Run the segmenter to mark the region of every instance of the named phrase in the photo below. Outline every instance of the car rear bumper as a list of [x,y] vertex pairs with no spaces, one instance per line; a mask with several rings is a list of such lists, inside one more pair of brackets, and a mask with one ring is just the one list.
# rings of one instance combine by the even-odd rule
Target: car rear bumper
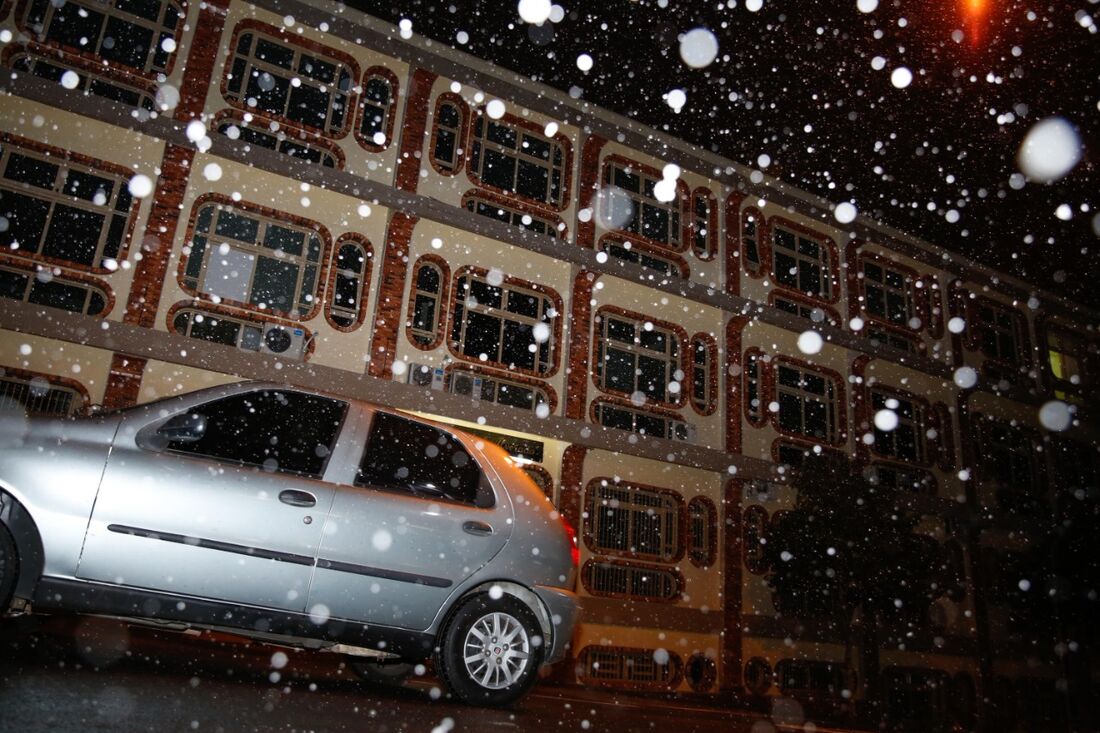
[[572,639],[573,628],[578,614],[578,604],[576,595],[572,592],[564,589],[547,586],[535,586],[534,590],[549,612],[553,630],[551,645],[543,661],[549,663],[557,662],[563,658]]

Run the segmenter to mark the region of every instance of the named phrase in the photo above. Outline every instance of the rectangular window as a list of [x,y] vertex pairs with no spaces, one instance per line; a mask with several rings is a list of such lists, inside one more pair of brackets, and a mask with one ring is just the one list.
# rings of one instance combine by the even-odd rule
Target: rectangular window
[[597,646],[588,646],[583,649],[579,656],[582,678],[595,684],[605,683],[627,683],[632,687],[641,687],[645,689],[668,689],[680,679],[680,666],[679,657],[674,653],[665,654],[666,661],[659,663],[655,661],[659,656],[654,649],[622,649]]
[[1037,458],[1032,438],[1022,428],[983,417],[979,425],[980,435],[980,449],[981,479],[984,487],[992,490],[995,499],[1002,509],[1016,509],[1027,511],[1033,508],[1042,491],[1039,482]]
[[19,26],[39,41],[54,44],[71,51],[97,56],[107,66],[121,65],[141,73],[166,72],[174,51],[177,26],[183,14],[179,4],[165,0],[107,0],[103,2],[81,2],[74,0],[62,3],[45,0],[32,0],[25,4],[25,14]]
[[831,258],[828,247],[823,243],[777,225],[774,233],[773,248],[773,274],[777,283],[810,296],[829,299],[832,294]]
[[119,256],[130,229],[131,218],[136,207],[127,187],[128,179],[67,160],[62,151],[49,155],[19,147],[5,140],[0,143],[0,213],[7,221],[7,227],[0,234],[0,248],[22,254],[43,256],[86,268],[101,268],[113,263]]
[[463,114],[458,105],[450,102],[445,102],[438,105],[435,123],[435,130],[436,140],[433,152],[433,159],[440,168],[446,171],[453,171],[457,169],[461,157],[462,131]]
[[975,328],[978,341],[978,347],[986,357],[1013,365],[1020,364],[1023,359],[1022,349],[1024,342],[1024,325],[1022,315],[1012,309],[996,304],[991,301],[983,300],[977,304],[976,313],[978,321]]
[[620,243],[604,239],[599,245],[599,249],[616,259],[641,265],[645,269],[651,270],[665,277],[682,277],[682,272],[680,266],[671,260],[643,251],[638,247],[629,242]]
[[241,33],[227,67],[226,97],[243,105],[277,115],[329,135],[339,136],[345,131],[349,112],[348,107],[354,76],[359,72],[334,59],[322,59],[312,52],[254,31]]
[[154,112],[156,108],[152,94],[139,87],[119,82],[105,75],[88,70],[85,63],[81,63],[74,59],[67,63],[55,62],[35,53],[20,53],[13,56],[7,63],[14,69],[58,84],[67,71],[76,74],[77,82],[72,91],[86,93],[128,106]]
[[594,406],[595,421],[603,426],[625,430],[653,437],[690,442],[695,440],[694,426],[676,419],[647,412],[601,402]]
[[641,559],[671,561],[681,553],[680,522],[680,503],[671,492],[600,481],[590,488],[588,496],[588,528],[595,551],[622,554]]
[[495,377],[491,377],[469,371],[455,369],[449,375],[448,389],[453,393],[472,397],[486,401],[533,411],[540,404],[550,404],[544,391],[534,386]]
[[927,418],[920,403],[873,388],[871,390],[872,414],[877,415],[879,411],[886,410],[896,415],[896,426],[890,431],[881,430],[875,421],[873,450],[878,455],[912,463],[924,463],[927,459]]
[[864,308],[869,315],[898,326],[909,328],[910,321],[917,316],[909,277],[905,272],[865,258],[862,262],[863,274]]
[[483,183],[530,200],[561,207],[565,197],[564,180],[568,165],[566,153],[561,143],[505,121],[487,119],[485,115],[478,115],[475,121],[473,142],[471,146],[471,165],[475,178]]
[[917,347],[913,338],[879,327],[868,325],[863,332],[864,336],[870,340],[873,346],[886,346],[910,353],[916,353]]
[[681,339],[669,328],[657,326],[653,322],[605,312],[600,317],[600,332],[597,347],[597,361],[595,366],[598,383],[601,389],[632,395],[639,391],[648,399],[662,403],[679,401],[677,394],[670,394],[669,385],[674,379],[675,374],[680,368]]
[[680,198],[678,194],[671,202],[658,201],[654,190],[660,179],[632,169],[625,163],[613,162],[607,164],[604,170],[604,182],[621,190],[626,195],[610,195],[602,198],[605,208],[601,220],[618,224],[616,229],[640,235],[649,239],[678,249],[681,244]]
[[584,566],[582,573],[582,580],[585,587],[592,595],[603,596],[626,596],[655,601],[670,601],[676,599],[681,592],[682,578],[675,570],[643,566],[637,566],[619,562],[605,562],[589,561]]
[[107,299],[102,290],[90,285],[56,276],[46,269],[33,272],[3,266],[0,266],[0,296],[35,304],[48,306],[86,315],[99,315],[105,310]]
[[287,137],[285,133],[272,133],[254,124],[247,124],[234,120],[227,120],[218,124],[217,131],[231,139],[238,139],[251,145],[276,151],[294,158],[320,164],[330,168],[341,168],[335,156],[328,150],[311,143]]
[[68,416],[84,405],[84,398],[77,390],[67,386],[52,383],[45,377],[22,378],[5,372],[0,367],[0,403],[17,403],[29,415],[58,416]]
[[486,277],[468,273],[457,278],[451,339],[453,348],[463,356],[512,368],[519,368],[542,375],[550,373],[556,359],[554,344],[558,315],[549,296],[512,284],[491,285]]
[[548,234],[555,237],[560,237],[561,233],[557,226],[550,220],[532,215],[509,207],[504,206],[476,197],[471,197],[466,200],[465,206],[468,211],[512,225],[543,234]]
[[1089,345],[1087,341],[1079,335],[1060,329],[1049,329],[1046,334],[1047,360],[1051,376],[1056,384],[1055,396],[1065,400],[1068,392],[1080,392],[1084,386],[1092,385],[1092,375]]
[[776,395],[779,408],[777,417],[779,426],[784,431],[801,435],[828,443],[836,443],[839,439],[838,395],[839,389],[833,378],[817,372],[807,367],[799,366],[785,360],[776,360]]
[[192,290],[266,311],[272,311],[302,317],[312,311],[316,302],[319,270],[323,247],[321,236],[316,231],[222,204],[202,204],[195,212],[193,235],[183,277],[183,284]]

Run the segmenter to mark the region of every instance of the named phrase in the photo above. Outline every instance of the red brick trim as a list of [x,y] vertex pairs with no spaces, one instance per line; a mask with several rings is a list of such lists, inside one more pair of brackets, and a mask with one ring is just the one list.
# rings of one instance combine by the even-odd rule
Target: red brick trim
[[[714,337],[708,333],[698,332],[691,336],[689,346],[691,350],[685,382],[689,385],[690,393],[687,400],[695,413],[704,416],[713,415],[717,409],[718,397],[718,372],[721,367],[718,357],[718,350],[717,343]],[[704,409],[700,409],[694,398],[695,347],[698,341],[704,342],[707,353],[707,359],[710,365],[708,382],[706,389],[706,403]]]
[[439,75],[424,69],[416,67],[411,74],[405,103],[395,179],[395,187],[400,190],[412,192],[417,191],[422,165],[423,148],[427,125],[428,106],[432,88]]
[[594,246],[598,203],[596,197],[600,187],[600,157],[602,149],[610,141],[596,134],[588,134],[583,140],[578,191],[578,211],[587,209],[590,214],[586,222],[578,219],[577,230],[577,245],[590,249]]
[[[705,496],[694,496],[687,502],[688,544],[688,558],[694,567],[703,568],[708,568],[716,562],[718,549],[718,531],[719,527],[715,503]],[[708,529],[707,546],[705,550],[705,555],[701,556],[691,546],[693,542],[691,512],[694,505],[703,505]]]
[[[431,131],[427,156],[434,170],[441,176],[450,177],[458,175],[465,167],[469,137],[471,113],[470,107],[460,95],[447,91],[438,95],[434,107]],[[448,170],[440,166],[434,156],[438,137],[439,127],[438,121],[441,108],[443,104],[450,104],[456,107],[460,115],[459,125],[456,135],[456,158],[454,170]]]
[[837,436],[835,441],[829,442],[824,440],[816,441],[808,436],[782,429],[780,425],[778,411],[774,412],[764,409],[772,428],[780,435],[799,441],[808,441],[811,445],[819,444],[823,446],[844,447],[847,442],[848,431],[847,404],[845,398],[845,389],[846,379],[837,371],[809,362],[783,355],[773,356],[766,368],[761,368],[762,398],[766,405],[777,400],[776,371],[779,365],[789,365],[802,370],[811,372],[834,382],[836,404],[834,410],[837,416]]
[[517,199],[499,194],[487,189],[475,189],[467,190],[462,199],[462,207],[466,208],[468,202],[474,198],[480,199],[505,208],[515,210],[549,222],[552,226],[551,236],[564,240],[568,240],[568,229],[563,219],[558,215],[543,208],[538,207]]
[[[328,281],[332,248],[332,238],[327,228],[318,222],[247,201],[238,201],[219,193],[205,193],[193,202],[184,240],[189,245],[194,238],[197,215],[201,208],[211,203],[264,217],[273,221],[287,223],[314,231],[321,238],[322,250],[318,265],[318,276],[315,286],[317,295],[310,310],[296,321],[306,321],[312,319],[321,311],[323,298],[323,283]],[[181,290],[204,302],[213,302],[209,296],[187,286],[183,281],[190,254],[181,254],[177,272],[177,281]],[[249,312],[265,314],[270,313],[273,317],[293,318],[292,314],[272,308],[261,311],[250,304],[222,298],[217,302]]]
[[[394,141],[393,132],[399,96],[399,81],[397,75],[385,66],[375,65],[367,68],[363,73],[361,84],[362,91],[359,96],[353,129],[355,138],[361,147],[370,152],[382,152]],[[391,90],[389,107],[385,124],[386,143],[382,145],[376,144],[372,139],[368,140],[361,133],[361,129],[366,107],[366,88],[368,80],[375,77],[381,78],[388,82]]]
[[484,117],[489,121],[506,124],[535,134],[544,139],[550,139],[562,146],[563,161],[561,187],[562,195],[560,204],[539,201],[528,198],[481,181],[473,168],[471,155],[466,155],[465,168],[468,180],[476,187],[495,192],[506,197],[511,201],[524,201],[542,211],[565,211],[569,206],[571,201],[573,158],[572,142],[564,133],[558,132],[550,138],[546,136],[544,127],[507,112],[499,120],[490,120],[483,107],[472,111],[467,138],[464,150],[471,150],[475,137],[476,117]]
[[[219,81],[221,95],[229,105],[245,112],[252,111],[249,107],[229,95],[228,84],[228,76],[240,37],[245,32],[257,32],[291,46],[296,46],[346,66],[353,81],[360,78],[360,66],[353,56],[337,49],[298,35],[289,33],[285,28],[279,28],[252,18],[245,18],[237,23],[232,32],[231,40],[225,48],[230,50],[225,57],[225,67]],[[332,139],[341,139],[347,135],[359,104],[359,96],[353,89],[348,91],[348,104],[342,128],[329,132],[310,126],[310,128]],[[273,119],[296,127],[300,124],[282,115],[272,114]]]
[[118,409],[134,405],[138,402],[140,395],[140,388],[147,359],[130,357],[115,353],[112,357],[111,364],[104,392],[103,405],[104,409]]
[[[344,152],[337,144],[314,133],[303,127],[297,126],[285,121],[279,120],[258,110],[250,112],[253,119],[253,123],[246,123],[243,119],[244,114],[238,110],[228,108],[216,112],[211,119],[211,130],[216,130],[217,126],[223,122],[228,121],[232,122],[240,127],[249,127],[256,128],[258,122],[261,129],[272,123],[279,125],[279,131],[285,131],[287,139],[295,140],[312,147],[320,149],[329,154],[334,158],[336,165],[335,170],[343,170],[346,165],[346,156]],[[265,133],[278,136],[278,132],[271,132],[269,128]]]
[[[259,325],[270,324],[276,324],[291,329],[304,329],[309,332],[301,323],[283,318],[269,316],[253,311],[242,311],[232,307],[220,305],[198,300],[186,300],[177,302],[170,306],[165,319],[167,330],[171,333],[182,336],[176,329],[174,323],[175,317],[180,310],[194,310],[206,314],[225,317],[238,321],[245,321]],[[308,341],[302,361],[309,361],[316,349],[316,343],[315,332],[310,332],[311,336]]]
[[[398,329],[402,321],[402,306],[408,271],[407,261],[411,236],[418,219],[405,213],[394,211],[391,215],[387,231],[379,280],[371,346],[371,357],[367,371],[373,377],[392,378],[391,367],[396,357]],[[402,142],[403,150],[405,143],[404,135],[408,134],[407,124]]]
[[[762,264],[761,270],[766,275],[771,275],[770,279],[774,287],[784,292],[802,295],[818,303],[838,304],[843,287],[843,282],[840,276],[838,247],[833,239],[817,231],[780,216],[774,216],[768,219],[766,237],[757,241]],[[774,238],[776,229],[780,227],[813,240],[825,248],[827,254],[829,275],[831,282],[831,297],[823,298],[807,296],[801,291],[789,287],[778,282],[774,276]]]
[[[132,176],[133,171],[120,165],[41,143],[6,132],[0,132],[0,144],[26,149],[49,157],[60,164],[71,163],[88,167],[119,178],[119,185],[125,186]],[[40,263],[47,263],[68,270],[77,270],[100,275],[110,275],[113,271],[103,267],[82,265],[58,258],[48,257],[29,252],[24,255],[23,250],[9,250],[8,254],[23,260],[29,260]],[[119,246],[119,252],[114,259],[120,263],[127,259],[132,241],[140,200],[135,197],[131,202],[126,231]]]
[[[673,564],[683,559],[686,551],[687,528],[686,503],[679,492],[663,487],[632,481],[622,481],[610,476],[597,476],[586,482],[584,490],[584,502],[583,507],[589,520],[585,522],[581,536],[586,547],[592,554],[604,557],[616,557],[632,561]],[[603,484],[624,490],[643,490],[656,493],[672,499],[676,507],[677,517],[677,542],[673,554],[665,558],[658,558],[633,552],[599,547],[592,533],[591,519],[599,509],[596,500],[596,488]]]
[[[593,366],[597,361],[597,347],[599,340],[595,327],[601,322],[602,314],[606,313],[641,322],[650,322],[655,326],[674,333],[679,340],[677,359],[679,363],[675,366],[689,376],[689,368],[685,363],[686,358],[685,351],[690,345],[687,331],[679,325],[637,312],[610,305],[603,305],[596,312],[593,326],[591,356]],[[683,389],[669,401],[655,401],[647,396],[645,407],[657,406],[678,409],[683,406],[685,399],[684,391]],[[591,371],[591,384],[603,394],[622,397],[629,400],[632,394],[600,385],[594,367]],[[677,414],[677,419],[682,419]]]
[[[666,565],[655,564],[650,562],[640,562],[633,560],[624,560],[612,557],[604,557],[601,552],[601,556],[589,558],[583,563],[579,575],[582,587],[590,595],[596,597],[618,598],[628,602],[637,601],[664,604],[676,604],[682,599],[685,582],[684,578],[678,567],[672,564]],[[675,592],[668,598],[650,595],[604,591],[593,588],[589,578],[592,566],[598,564],[634,568],[652,572],[668,574],[675,579]]]
[[103,311],[94,317],[106,318],[115,306],[115,295],[109,284],[105,281],[80,272],[71,272],[64,270],[57,274],[53,274],[55,268],[35,262],[1,253],[0,254],[0,264],[23,271],[34,278],[39,270],[45,270],[58,279],[86,285],[99,291],[104,295],[105,305]]
[[741,292],[740,279],[741,268],[740,264],[743,260],[743,255],[741,243],[741,220],[740,208],[747,195],[737,191],[733,191],[727,196],[725,204],[725,220],[726,224],[724,241],[725,249],[725,287],[728,294],[739,296]]
[[[768,422],[770,396],[766,390],[767,376],[771,370],[771,358],[763,351],[756,347],[751,347],[744,352],[742,367],[742,375],[740,379],[743,385],[744,397],[741,401],[741,408],[744,412],[746,422],[751,426],[758,429],[764,427]],[[760,417],[754,418],[750,412],[750,402],[748,398],[748,365],[754,356],[757,372],[757,396],[760,403],[758,411]]]
[[[691,250],[697,258],[703,261],[713,261],[717,255],[719,234],[718,213],[718,200],[709,187],[697,187],[692,190],[690,200]],[[705,255],[700,255],[695,248],[695,237],[698,232],[695,208],[696,199],[702,196],[707,200],[708,215],[707,220],[707,249]]]
[[452,371],[456,370],[470,372],[493,379],[512,382],[538,389],[546,395],[551,414],[557,411],[558,397],[556,392],[550,384],[541,380],[525,376],[512,371],[488,368],[465,361],[449,363],[444,369],[445,377],[449,377]]
[[572,419],[583,419],[586,413],[587,389],[590,368],[589,359],[593,332],[592,297],[595,284],[601,274],[586,270],[580,270],[576,275],[572,289],[571,304],[569,348],[565,402],[565,416]]
[[[32,42],[34,46],[45,51],[47,56],[68,62],[72,60],[80,60],[90,68],[108,68],[102,57],[92,52],[65,46],[47,39],[41,42]],[[172,75],[178,54],[174,52],[170,54],[164,71],[148,71],[123,64],[118,64],[128,71],[118,71],[119,76],[124,74],[127,78],[143,79],[150,83],[155,82],[158,74]],[[31,38],[37,38],[39,34],[36,29],[25,24],[30,0],[20,0],[17,5],[14,20],[19,30]],[[180,11],[172,37],[179,43],[183,32],[188,10],[188,0],[173,0]],[[3,18],[10,5],[6,2],[0,17]],[[154,31],[153,37],[159,43],[159,31]],[[112,67],[119,62],[111,62]],[[94,8],[96,4],[89,4]]]
[[[535,292],[548,297],[552,302],[555,312],[560,314],[553,319],[552,361],[548,371],[543,374],[536,371],[507,365],[491,361],[487,362],[490,366],[495,364],[511,373],[526,375],[539,379],[548,379],[556,374],[561,364],[562,324],[564,310],[563,301],[558,293],[547,286],[510,276],[504,276],[502,285],[506,287],[511,286]],[[454,313],[457,300],[460,296],[457,281],[466,275],[484,278],[490,273],[488,269],[470,265],[459,268],[454,274],[452,281],[456,284],[452,287],[447,309],[447,341],[448,350],[454,358],[462,362],[469,362],[471,358],[457,350],[459,344],[451,340],[449,336],[454,326]]]
[[[679,205],[680,223],[680,245],[678,246],[649,238],[642,235],[615,229],[616,233],[635,241],[643,242],[664,251],[683,252],[690,251],[692,242],[691,203],[690,188],[682,178],[678,178],[676,182],[677,200]],[[631,170],[640,172],[659,181],[663,179],[663,172],[656,168],[618,154],[611,154],[604,157],[600,165],[600,181],[604,181],[609,174],[609,165],[618,164]],[[597,216],[599,212],[593,211],[593,217]]]
[[742,570],[741,555],[742,551],[741,512],[744,483],[741,479],[730,478],[725,481],[721,506],[723,515],[719,524],[723,528],[722,587],[723,627],[720,644],[720,686],[723,691],[738,690],[742,683]]
[[[85,412],[91,403],[89,392],[82,383],[73,378],[62,376],[56,376],[48,373],[33,371],[12,366],[0,365],[0,376],[8,376],[18,379],[29,381],[36,379],[43,379],[52,385],[56,385],[75,390],[81,401],[81,405],[75,412]],[[4,17],[0,13],[0,18]]]
[[220,50],[229,0],[208,0],[200,4],[198,17],[195,21],[195,30],[191,40],[180,89],[180,100],[174,113],[175,119],[184,122],[199,118],[203,112],[208,91],[213,81],[214,68],[220,55]]
[[564,451],[562,457],[558,509],[565,521],[578,532],[582,529],[581,500],[582,500],[584,463],[588,450],[586,446],[570,444]]
[[[367,310],[367,303],[374,260],[374,252],[370,241],[363,235],[356,233],[345,233],[338,238],[331,251],[329,273],[324,291],[324,312],[325,318],[330,327],[341,333],[349,333],[355,331],[364,323]],[[335,288],[338,271],[337,262],[341,247],[347,243],[353,243],[361,247],[364,253],[363,271],[359,275],[358,313],[355,322],[349,326],[341,326],[332,319],[332,309],[335,296]]]
[[633,691],[675,690],[682,682],[683,666],[679,655],[668,650],[670,673],[669,679],[664,682],[648,682],[637,680],[617,680],[588,676],[587,671],[591,665],[586,661],[592,650],[622,654],[639,655],[651,660],[655,650],[629,647],[597,645],[591,645],[583,648],[577,655],[577,673],[578,681],[585,685],[596,687],[602,687]]
[[811,298],[799,293],[785,289],[781,291],[771,291],[768,295],[768,304],[773,307],[776,307],[776,299],[784,299],[812,309],[818,309],[822,311],[827,321],[832,322],[829,324],[839,327],[842,325],[838,311],[835,309],[822,303],[821,301]]
[[[451,278],[450,268],[446,260],[438,255],[428,253],[419,257],[412,268],[409,280],[409,293],[405,331],[406,341],[413,347],[421,351],[430,351],[439,347],[443,343],[446,327]],[[411,331],[411,325],[415,316],[415,299],[414,294],[420,269],[427,264],[432,264],[439,269],[441,281],[437,304],[437,313],[435,325],[435,336],[430,344],[423,345],[416,341]]]
[[[597,249],[602,251],[605,245],[610,243],[621,244],[629,243],[632,250],[637,250],[670,262],[678,268],[680,278],[687,279],[690,275],[690,268],[685,258],[667,249],[653,246],[647,239],[636,237],[627,232],[615,231],[617,232],[603,234],[599,240]],[[613,257],[609,254],[609,258]]]
[[726,380],[725,407],[725,448],[728,453],[740,454],[742,450],[742,424],[741,420],[742,386],[744,366],[742,355],[742,338],[744,329],[751,319],[747,316],[735,316],[727,322],[725,332]]

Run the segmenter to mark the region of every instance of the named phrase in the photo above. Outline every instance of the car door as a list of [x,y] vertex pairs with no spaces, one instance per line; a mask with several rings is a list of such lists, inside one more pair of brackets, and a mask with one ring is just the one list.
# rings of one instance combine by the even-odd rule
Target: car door
[[431,424],[382,411],[365,411],[362,419],[367,442],[348,479],[354,486],[340,487],[325,526],[309,600],[310,608],[323,607],[334,617],[417,630],[426,629],[458,585],[479,569],[502,549],[512,530],[512,507],[506,491],[495,491],[472,450],[454,435]]
[[349,409],[346,402],[293,390],[269,387],[251,390],[229,387],[229,394],[164,415],[137,415],[138,424],[123,424],[107,464],[88,528],[77,577],[145,589],[292,611],[303,612],[323,525],[336,488],[321,479]]

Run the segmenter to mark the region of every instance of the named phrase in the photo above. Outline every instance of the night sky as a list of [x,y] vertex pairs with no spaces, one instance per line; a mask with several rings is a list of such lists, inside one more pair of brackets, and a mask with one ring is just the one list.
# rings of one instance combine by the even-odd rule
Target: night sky
[[[1001,0],[927,0],[906,3],[882,0],[870,14],[859,11],[856,0],[767,1],[755,12],[748,10],[756,0],[725,3],[667,0],[560,2],[566,13],[561,22],[531,26],[520,20],[515,2],[353,0],[350,4],[390,23],[411,19],[414,31],[568,92],[699,145],[739,162],[765,171],[835,202],[850,200],[861,213],[1098,308],[1100,293],[1093,280],[1100,262],[1100,200],[1096,170],[1100,108],[1100,5],[1082,0],[1076,3]],[[1075,129],[1083,149],[1080,163],[1053,184],[1023,179],[1015,155],[1031,126],[1050,116],[1061,116]],[[680,60],[678,37],[699,26],[712,30],[719,42],[718,58],[704,69],[693,69]],[[662,98],[675,87],[686,91],[687,105],[677,115]],[[892,72],[901,65],[912,71],[912,84],[898,89],[891,81]],[[591,71],[580,71],[576,59],[584,52],[593,58]]]

